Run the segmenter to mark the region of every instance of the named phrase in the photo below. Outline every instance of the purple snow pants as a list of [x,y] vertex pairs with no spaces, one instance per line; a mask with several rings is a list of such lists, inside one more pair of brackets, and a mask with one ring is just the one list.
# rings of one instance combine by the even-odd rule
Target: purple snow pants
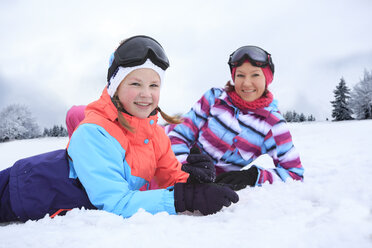
[[10,169],[12,168],[8,168],[0,172],[0,223],[5,222],[16,221],[17,219],[16,215],[13,212],[10,203],[9,181],[10,175]]

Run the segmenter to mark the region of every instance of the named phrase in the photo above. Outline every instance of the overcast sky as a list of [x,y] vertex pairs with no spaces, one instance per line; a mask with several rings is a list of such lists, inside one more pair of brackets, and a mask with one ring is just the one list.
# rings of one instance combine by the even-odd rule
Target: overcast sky
[[295,110],[307,115],[312,114],[319,120],[331,119],[331,107],[330,102],[333,98],[333,91],[342,76],[351,89],[362,77],[365,69],[372,70],[372,0],[308,1],[283,0],[221,1],[171,1],[143,1],[96,1],[58,0],[54,1],[30,0],[0,0],[0,110],[12,103],[27,104],[41,127],[49,127],[55,124],[64,124],[65,112],[73,105],[86,104],[98,98],[106,84],[107,69],[109,56],[122,39],[139,34],[145,34],[153,37],[161,43],[167,52],[171,65],[167,71],[161,94],[160,107],[170,114],[185,112],[211,87],[222,87],[230,78],[227,60],[231,52],[243,45],[257,45],[271,53],[276,67],[276,71],[270,89],[278,100],[280,111]]

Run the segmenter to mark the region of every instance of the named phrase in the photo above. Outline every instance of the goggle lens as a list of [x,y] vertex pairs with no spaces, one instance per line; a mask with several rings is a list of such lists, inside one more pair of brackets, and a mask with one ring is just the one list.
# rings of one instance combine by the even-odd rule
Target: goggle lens
[[145,62],[147,58],[151,57],[150,58],[156,61],[152,61],[158,63],[160,67],[164,70],[169,67],[169,61],[163,49],[159,43],[155,40],[150,37],[144,36],[136,36],[131,38],[126,41],[116,50],[115,54],[115,58],[120,65],[125,66],[130,66],[131,63],[140,62]]
[[270,54],[268,53],[264,50],[258,47],[254,46],[245,46],[240,48],[230,55],[229,61],[228,63],[230,67],[230,70],[235,67],[242,65],[245,60],[249,60],[252,65],[259,67],[264,67],[268,65],[269,65],[272,72],[274,73],[274,66],[271,59]]
[[155,64],[164,70],[166,70],[169,66],[169,61],[162,46],[154,39],[150,37],[141,35],[132,37],[123,42],[116,50],[114,54],[114,59],[108,71],[108,75],[107,80],[109,81],[111,77],[114,73],[118,66],[131,67],[143,64],[148,58]]

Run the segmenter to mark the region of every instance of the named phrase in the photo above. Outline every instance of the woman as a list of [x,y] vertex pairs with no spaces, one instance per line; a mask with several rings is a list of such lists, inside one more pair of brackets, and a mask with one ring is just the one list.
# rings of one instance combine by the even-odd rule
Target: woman
[[[257,46],[242,46],[231,54],[228,61],[232,78],[232,83],[229,81],[224,88],[213,88],[207,91],[185,116],[182,124],[167,126],[167,131],[171,141],[173,150],[180,162],[185,163],[191,147],[195,145],[205,154],[209,155],[213,160],[218,174],[215,182],[229,184],[236,190],[251,186],[261,185],[266,182],[272,183],[276,180],[286,181],[287,177],[296,180],[303,180],[303,168],[298,154],[293,144],[290,132],[284,119],[277,107],[277,102],[268,88],[273,79],[274,65],[270,54]],[[262,154],[267,154],[271,156],[275,165],[274,169],[266,169],[254,164],[247,170],[241,169],[250,164]]]

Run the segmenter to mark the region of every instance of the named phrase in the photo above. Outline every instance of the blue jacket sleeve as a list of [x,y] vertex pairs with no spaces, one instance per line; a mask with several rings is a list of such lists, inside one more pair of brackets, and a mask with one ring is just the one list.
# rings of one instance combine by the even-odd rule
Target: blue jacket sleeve
[[99,209],[114,213],[126,217],[130,217],[141,208],[153,214],[165,211],[171,214],[175,214],[174,199],[173,192],[165,189],[145,191],[137,191],[138,183],[144,184],[146,180],[131,175],[130,168],[125,159],[125,151],[117,140],[114,138],[100,126],[93,124],[83,124],[76,130],[71,138],[68,149],[68,153],[72,161],[70,161],[70,177],[74,178],[78,177],[85,189],[92,204]]

